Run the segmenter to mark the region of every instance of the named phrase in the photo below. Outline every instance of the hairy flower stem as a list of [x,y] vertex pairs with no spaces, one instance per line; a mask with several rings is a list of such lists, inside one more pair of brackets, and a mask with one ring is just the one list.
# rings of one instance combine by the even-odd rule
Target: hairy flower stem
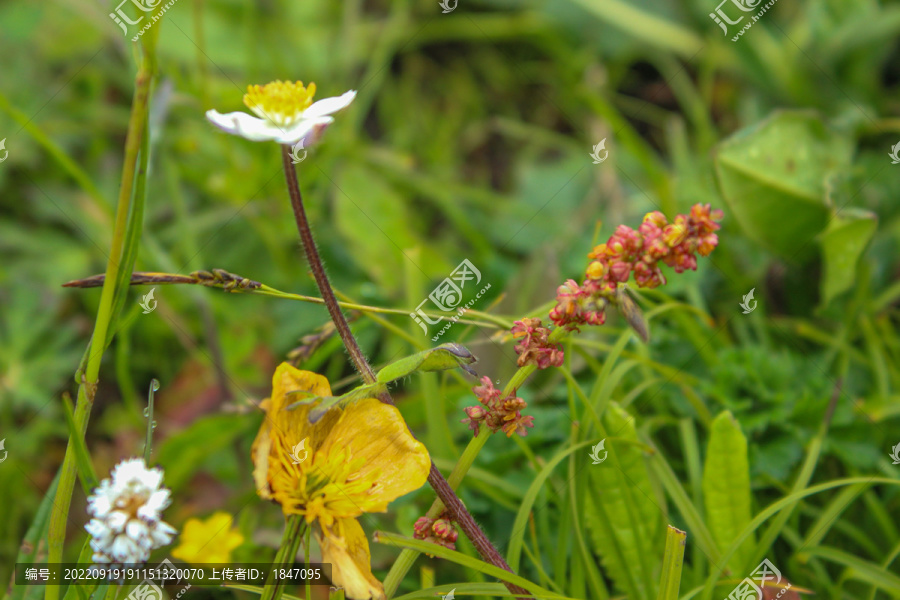
[[[291,202],[301,240],[313,275],[332,320],[355,366],[366,384],[375,383],[376,377],[358,345],[343,314],[332,289],[314,241],[304,207],[296,173],[292,160],[290,146],[282,145],[282,159]],[[485,535],[432,461],[428,481],[450,514],[470,540],[486,562],[512,572],[509,566]],[[386,391],[378,394],[379,400],[387,404],[395,405],[389,393]],[[506,583],[509,590],[515,594],[529,595],[527,591],[515,585]]]

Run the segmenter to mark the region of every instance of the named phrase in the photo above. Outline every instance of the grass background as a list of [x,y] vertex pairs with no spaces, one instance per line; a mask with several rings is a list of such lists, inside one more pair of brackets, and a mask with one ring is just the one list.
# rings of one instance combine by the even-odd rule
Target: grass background
[[[279,79],[315,81],[321,98],[357,88],[359,96],[299,166],[301,187],[334,286],[356,302],[411,310],[465,257],[492,287],[475,308],[513,319],[547,308],[562,280],[581,277],[587,252],[622,222],[636,227],[645,211],[660,210],[670,217],[701,201],[726,210],[718,248],[708,261],[645,298],[645,306],[672,305],[652,319],[650,345],[629,338],[620,319],[586,330],[566,346],[570,379],[551,369],[520,390],[537,425],[525,440],[490,439],[464,488],[463,500],[504,552],[529,484],[553,456],[588,438],[577,388],[602,412],[614,400],[635,416],[636,434],[665,457],[704,522],[701,476],[713,416],[730,409],[747,438],[752,514],[785,496],[800,478],[814,439],[821,443],[808,486],[864,475],[899,479],[887,453],[897,442],[900,341],[897,317],[900,172],[886,154],[900,138],[898,44],[900,5],[863,0],[779,2],[734,44],[707,15],[716,8],[708,0],[652,1],[461,2],[446,15],[435,2],[258,2],[179,0],[160,23],[159,80],[153,91],[150,126],[152,151],[139,270],[179,272],[220,267],[283,290],[315,295],[299,249],[276,147],[222,135],[203,119],[205,109],[239,110],[245,85]],[[91,331],[100,291],[61,289],[64,281],[104,272],[135,70],[133,44],[107,16],[114,6],[62,1],[45,3],[7,2],[0,6],[0,134],[10,155],[0,166],[0,432],[9,455],[0,468],[0,579],[5,581],[29,523],[64,454],[67,434],[61,403]],[[273,553],[282,531],[279,510],[256,500],[249,475],[249,446],[261,420],[253,404],[266,396],[273,367],[328,319],[321,306],[203,289],[158,287],[158,309],[145,316],[137,305],[146,289],[134,289],[115,341],[105,357],[87,440],[97,474],[141,450],[146,389],[152,376],[160,379],[155,452],[176,499],[167,516],[173,524],[220,509],[231,511],[248,539],[237,558]],[[869,484],[847,498],[839,487],[803,499],[762,550],[791,581],[828,598],[900,598],[896,486]],[[591,480],[581,451],[537,495],[522,574],[574,597],[595,597],[616,578],[599,541],[576,534]],[[460,420],[473,383],[454,374],[413,376],[395,391],[402,411],[442,469],[451,467],[470,435]],[[378,366],[431,344],[409,317],[400,315],[378,322],[361,315],[353,324],[370,359]],[[479,357],[478,372],[505,383],[516,369],[511,341],[495,328],[455,325],[441,340],[462,342]],[[698,550],[674,489],[649,467],[647,480],[667,521],[689,531],[683,594],[711,578],[710,557]],[[364,524],[407,534],[432,498],[426,487]],[[355,382],[337,340],[329,339],[301,365],[347,387]],[[878,219],[871,235],[854,234],[859,255],[829,241],[824,223],[841,222],[846,208]],[[758,160],[730,187],[714,164],[731,143]],[[76,488],[66,555],[74,558],[83,539],[84,497]],[[422,558],[442,582],[477,580],[476,573]],[[397,550],[373,545],[375,571],[384,575]],[[810,205],[825,221],[791,229],[799,210]],[[843,381],[829,430],[819,434],[837,380]],[[610,159],[595,166],[587,153],[604,138]],[[753,287],[760,306],[744,316],[737,303]],[[758,144],[746,139],[768,124],[775,132]],[[847,258],[843,270],[828,262],[828,248]],[[814,123],[794,131],[798,109]],[[798,159],[799,175],[774,167]],[[402,591],[419,589],[415,570]],[[744,572],[716,591],[723,597]]]

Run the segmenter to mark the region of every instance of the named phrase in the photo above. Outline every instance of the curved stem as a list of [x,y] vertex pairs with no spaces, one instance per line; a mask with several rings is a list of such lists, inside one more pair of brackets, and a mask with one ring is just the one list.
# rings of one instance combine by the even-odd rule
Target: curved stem
[[[374,372],[362,353],[343,314],[329,282],[315,244],[303,204],[296,173],[291,157],[290,146],[282,145],[282,160],[292,206],[301,240],[313,275],[328,311],[355,367],[361,375],[365,383],[374,383],[376,379]],[[438,469],[432,461],[428,480],[440,500],[485,561],[508,571],[512,572],[507,563],[487,538]],[[507,588],[514,594],[528,595],[527,591],[513,584],[506,583]],[[394,401],[386,390],[378,395],[379,399],[386,404],[394,405]]]

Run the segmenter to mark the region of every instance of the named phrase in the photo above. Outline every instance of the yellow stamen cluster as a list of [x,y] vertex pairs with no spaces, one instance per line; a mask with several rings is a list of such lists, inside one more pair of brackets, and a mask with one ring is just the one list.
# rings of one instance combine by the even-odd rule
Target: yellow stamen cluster
[[330,455],[315,453],[310,461],[295,465],[281,443],[277,443],[280,467],[276,472],[271,484],[274,499],[281,504],[285,514],[302,514],[309,523],[318,520],[324,527],[330,527],[336,519],[357,517],[363,512],[386,509],[386,502],[371,498],[379,486],[380,469],[375,469],[361,474],[365,459],[353,459],[348,449],[342,449]]
[[258,85],[250,85],[247,92],[243,98],[245,105],[257,115],[270,121],[277,126],[286,126],[291,124],[301,116],[303,111],[311,105],[316,89],[316,84],[312,82],[305,88],[302,81],[292,82],[283,82],[279,80],[262,86]]

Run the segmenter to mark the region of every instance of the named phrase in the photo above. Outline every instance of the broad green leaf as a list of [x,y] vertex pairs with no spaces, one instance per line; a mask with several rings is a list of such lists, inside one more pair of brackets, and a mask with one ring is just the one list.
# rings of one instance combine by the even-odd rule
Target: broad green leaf
[[824,271],[821,283],[821,306],[827,306],[833,298],[851,288],[855,280],[856,266],[860,257],[870,241],[877,227],[877,216],[872,212],[860,209],[848,208],[843,210],[834,217],[825,231],[820,234],[818,240],[821,246],[824,265]]
[[667,528],[666,541],[659,594],[656,600],[678,600],[679,596],[681,577],[685,547],[686,533],[669,525]]
[[811,240],[825,228],[831,211],[826,199],[825,182],[827,176],[849,165],[853,148],[852,139],[831,131],[812,113],[779,111],[761,123],[738,132],[720,145],[715,162],[720,190],[733,215],[747,235],[783,258],[804,257],[812,250]]
[[587,473],[585,513],[583,519],[591,535],[595,553],[601,557],[606,573],[620,590],[628,595],[629,600],[649,600],[656,597],[661,561],[664,507],[657,504],[632,417],[615,403],[611,403],[603,418],[606,430],[616,437],[607,438],[606,445],[609,459],[597,465],[587,464],[584,468]]
[[[749,466],[747,455],[747,442],[737,422],[729,411],[724,411],[712,422],[702,485],[708,525],[721,552],[728,548],[751,520],[751,500]],[[728,566],[733,574],[743,573],[753,551],[754,542],[752,534],[729,559]]]

